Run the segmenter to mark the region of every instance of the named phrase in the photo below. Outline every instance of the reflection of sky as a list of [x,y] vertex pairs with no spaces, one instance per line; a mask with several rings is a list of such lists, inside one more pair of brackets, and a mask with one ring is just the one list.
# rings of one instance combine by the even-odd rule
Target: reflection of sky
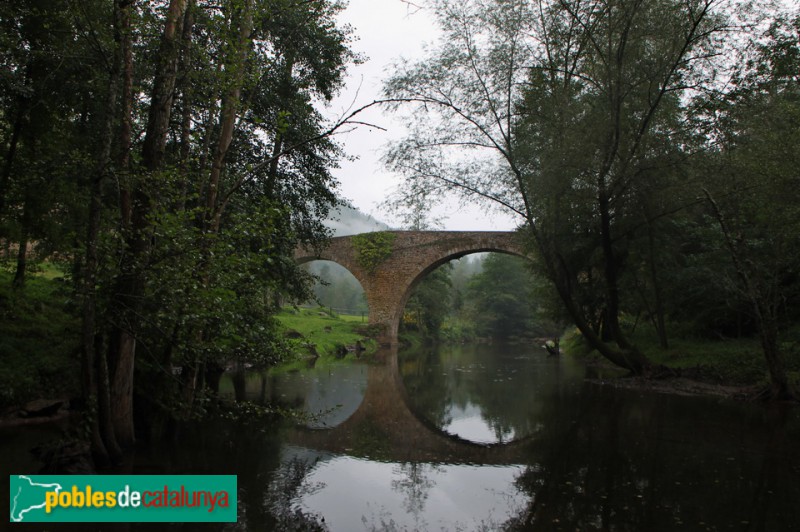
[[339,456],[321,462],[306,476],[305,483],[316,488],[293,501],[304,513],[324,517],[325,523],[332,531],[383,529],[391,522],[393,530],[451,530],[496,529],[525,506],[528,498],[517,491],[513,484],[514,480],[523,470],[522,466],[486,466],[407,464],[374,462],[345,456]]
[[305,402],[305,411],[315,416],[314,420],[308,425],[316,428],[336,426],[350,417],[359,407],[363,399],[367,383],[367,367],[360,364],[333,367],[323,371],[313,372],[306,376],[310,382]]
[[363,364],[350,363],[310,369],[300,372],[283,375],[274,382],[278,396],[284,399],[297,397],[302,398],[304,412],[314,417],[307,424],[313,428],[332,427],[344,422],[358,409],[363,399],[367,385],[368,367]]
[[514,438],[514,433],[513,429],[499,435],[495,431],[483,418],[482,411],[480,407],[469,402],[465,407],[452,404],[449,406],[447,418],[451,421],[442,428],[448,433],[469,441],[477,443],[496,443],[507,442]]

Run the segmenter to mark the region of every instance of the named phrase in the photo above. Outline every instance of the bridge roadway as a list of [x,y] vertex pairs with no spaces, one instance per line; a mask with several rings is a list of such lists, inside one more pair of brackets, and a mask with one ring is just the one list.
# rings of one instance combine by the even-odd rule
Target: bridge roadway
[[301,263],[317,260],[330,260],[347,268],[361,284],[364,289],[369,309],[369,323],[380,328],[379,342],[383,345],[396,345],[398,328],[405,305],[414,287],[431,271],[445,263],[472,253],[487,252],[499,252],[522,256],[527,256],[516,232],[412,231],[385,231],[393,236],[390,254],[370,271],[366,269],[359,260],[359,251],[353,241],[357,235],[332,238],[328,246],[320,250],[300,248],[295,251],[295,260]]
[[399,373],[397,358],[397,345],[380,349],[376,356],[377,361],[368,367],[367,387],[361,404],[350,417],[337,426],[327,429],[294,429],[288,436],[289,443],[320,451],[398,462],[454,463],[506,465],[527,463],[525,458],[534,438],[529,438],[502,444],[487,445],[474,443],[446,433],[416,416],[409,407],[409,401]]

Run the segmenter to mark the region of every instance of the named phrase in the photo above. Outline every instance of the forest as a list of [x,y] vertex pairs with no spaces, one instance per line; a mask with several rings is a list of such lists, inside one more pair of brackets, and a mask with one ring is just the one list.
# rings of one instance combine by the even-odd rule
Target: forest
[[451,196],[515,214],[540,276],[549,281],[550,297],[587,342],[607,360],[640,376],[661,373],[663,369],[630,339],[626,322],[639,315],[652,323],[661,348],[668,348],[672,335],[705,335],[724,340],[744,336],[758,338],[770,378],[765,397],[792,398],[788,362],[798,357],[797,297],[800,261],[798,201],[800,17],[773,4],[715,1],[529,1],[459,2],[444,0],[433,3],[444,38],[422,61],[400,63],[384,86],[393,108],[404,117],[409,134],[391,147],[386,157],[388,166],[405,177],[404,185],[388,203],[412,220]]
[[[340,201],[332,171],[348,150],[334,136],[342,128],[357,126],[357,111],[333,123],[319,111],[342,87],[348,66],[364,60],[350,48],[356,35],[335,20],[343,5],[333,0],[83,0],[22,0],[0,4],[0,239],[3,261],[2,319],[16,320],[38,272],[55,264],[67,274],[56,297],[78,324],[72,352],[95,456],[112,463],[139,437],[155,437],[165,421],[197,414],[231,360],[270,366],[286,355],[275,315],[284,303],[312,299],[313,277],[293,263],[297,245],[321,246],[332,233],[323,222]],[[400,63],[388,76],[381,105],[404,117],[409,136],[388,149],[386,166],[406,179],[387,207],[407,213],[407,228],[418,228],[432,202],[455,195],[518,215],[520,235],[529,247],[535,276],[547,282],[537,292],[555,321],[574,324],[588,343],[611,362],[641,376],[656,373],[659,367],[629,337],[626,322],[636,316],[649,323],[663,348],[677,335],[758,339],[766,365],[765,398],[793,398],[800,347],[800,15],[767,4],[711,0],[507,0],[465,1],[437,0],[430,3],[444,36],[423,61]],[[4,372],[30,354],[1,353]]]

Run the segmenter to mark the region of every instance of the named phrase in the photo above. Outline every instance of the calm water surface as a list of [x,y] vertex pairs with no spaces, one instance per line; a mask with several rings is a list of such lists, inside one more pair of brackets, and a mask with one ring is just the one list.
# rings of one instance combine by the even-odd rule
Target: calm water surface
[[[448,346],[433,350],[380,354],[381,363],[352,362],[273,377],[250,375],[238,385],[241,393],[256,401],[273,401],[318,415],[294,424],[260,420],[234,422],[219,420],[184,429],[172,444],[139,450],[127,469],[135,473],[219,473],[239,475],[239,523],[225,526],[229,530],[631,530],[714,530],[769,531],[800,530],[800,408],[767,407],[706,398],[691,398],[615,389],[584,381],[585,369],[565,359],[548,358],[543,350],[516,346]],[[34,466],[25,449],[43,437],[42,429],[0,434],[0,463],[4,474]]]

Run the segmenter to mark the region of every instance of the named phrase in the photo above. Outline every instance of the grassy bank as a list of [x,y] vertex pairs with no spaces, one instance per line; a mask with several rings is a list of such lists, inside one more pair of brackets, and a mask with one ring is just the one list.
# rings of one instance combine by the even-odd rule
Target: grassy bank
[[[13,270],[0,264],[0,411],[40,398],[74,397],[80,394],[80,324],[79,309],[72,295],[72,286],[57,267],[51,264],[44,264],[31,271],[21,289],[12,288]],[[314,354],[319,355],[319,365],[356,355],[351,352],[344,356],[342,350],[359,342],[365,349],[364,355],[375,350],[376,342],[368,337],[370,328],[361,316],[332,315],[319,309],[285,309],[278,316],[286,335],[295,337],[289,341],[297,352],[284,370],[294,365],[304,365]]]
[[6,267],[0,270],[0,409],[42,397],[56,397],[73,396],[79,393],[79,360],[80,324],[77,309],[71,298],[71,286],[63,279],[63,275],[52,264],[30,274],[23,288],[13,289],[11,285],[13,275]]
[[342,358],[356,356],[351,351],[343,357],[343,349],[351,348],[359,343],[365,348],[365,355],[374,352],[377,346],[376,341],[370,337],[371,332],[365,318],[358,316],[340,315],[330,312],[323,308],[313,309],[295,309],[286,307],[276,316],[285,329],[284,334],[295,345],[295,358],[275,368],[275,371],[284,371],[304,365],[306,359],[318,356],[321,363]]
[[[724,340],[699,338],[670,338],[668,348],[661,347],[653,336],[638,332],[632,339],[637,347],[643,351],[651,362],[673,368],[691,369],[704,380],[721,384],[746,386],[767,384],[768,374],[765,360],[759,340],[755,338],[728,339]],[[561,349],[566,354],[579,357],[591,363],[603,364],[606,360],[595,351],[589,349],[578,332],[570,329],[562,338]],[[796,385],[800,385],[800,345],[787,339],[783,344],[784,352],[786,357],[790,378]]]

